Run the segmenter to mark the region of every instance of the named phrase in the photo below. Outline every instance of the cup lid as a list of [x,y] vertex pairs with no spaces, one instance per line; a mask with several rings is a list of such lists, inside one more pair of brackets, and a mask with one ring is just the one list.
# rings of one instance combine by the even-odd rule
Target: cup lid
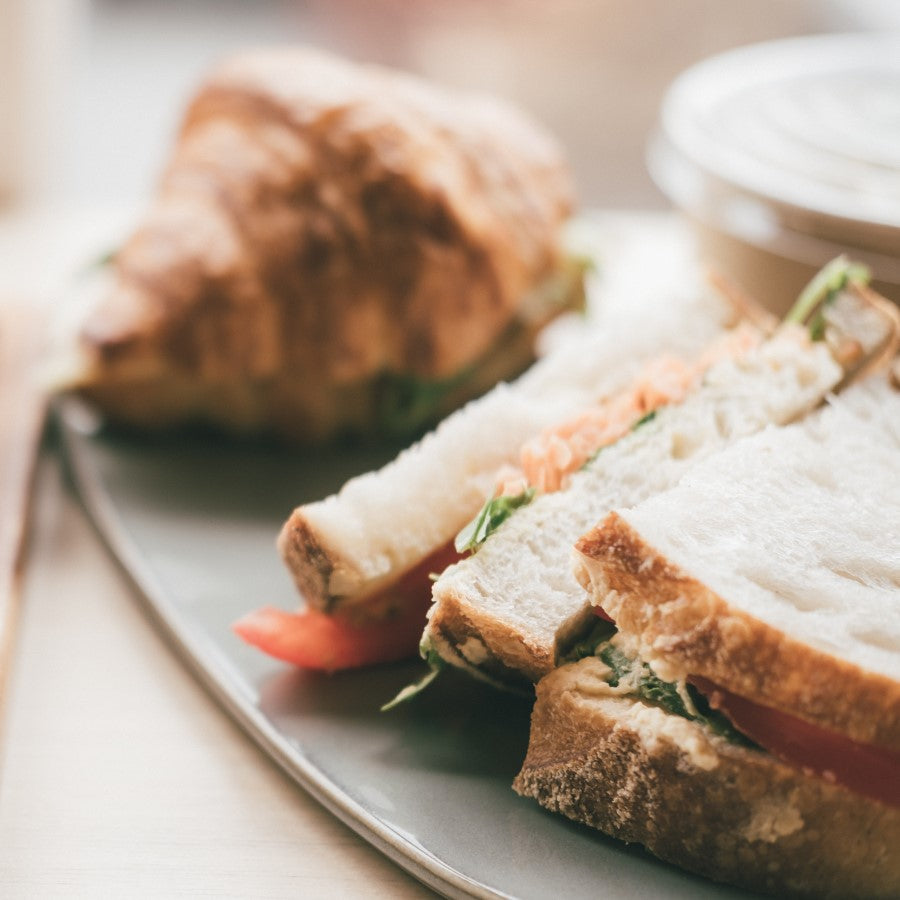
[[700,62],[675,80],[664,99],[659,132],[648,150],[648,165],[657,184],[677,205],[702,217],[713,215],[724,190],[741,193],[747,201],[744,227],[753,229],[753,217],[776,215],[781,225],[807,231],[812,213],[819,222],[812,230],[829,232],[825,219],[840,224],[845,232],[859,234],[862,245],[900,255],[900,32],[815,36],[775,41],[737,49]]

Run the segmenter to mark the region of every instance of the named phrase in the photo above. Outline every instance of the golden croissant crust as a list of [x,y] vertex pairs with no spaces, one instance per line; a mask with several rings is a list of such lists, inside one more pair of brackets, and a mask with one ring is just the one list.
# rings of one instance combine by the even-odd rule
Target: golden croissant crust
[[[201,88],[188,110],[171,160],[143,223],[114,258],[110,290],[82,328],[81,345],[88,361],[81,387],[115,418],[153,426],[199,417],[239,430],[267,426],[299,438],[321,439],[347,427],[376,428],[385,376],[447,384],[454,403],[510,372],[509,364],[492,358],[498,340],[507,343],[513,368],[524,366],[535,329],[549,317],[546,309],[522,323],[522,299],[563,270],[558,231],[571,210],[571,181],[556,142],[518,113],[495,100],[446,92],[397,72],[348,64],[318,52],[292,49],[244,54],[225,63]],[[487,360],[493,371],[460,380],[459,375]]]

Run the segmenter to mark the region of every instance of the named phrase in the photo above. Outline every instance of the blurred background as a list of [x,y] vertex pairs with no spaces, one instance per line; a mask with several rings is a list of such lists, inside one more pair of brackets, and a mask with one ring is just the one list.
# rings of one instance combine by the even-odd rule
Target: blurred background
[[666,204],[646,175],[643,150],[666,86],[678,72],[703,57],[738,45],[781,36],[837,31],[900,29],[900,3],[890,0],[573,0],[179,0],[0,0],[0,208],[133,205],[149,193],[163,164],[187,98],[210,65],[231,50],[248,45],[297,42],[329,48],[356,60],[381,62],[417,72],[445,84],[486,90],[510,98],[531,111],[560,137],[570,153],[583,206],[659,208]]

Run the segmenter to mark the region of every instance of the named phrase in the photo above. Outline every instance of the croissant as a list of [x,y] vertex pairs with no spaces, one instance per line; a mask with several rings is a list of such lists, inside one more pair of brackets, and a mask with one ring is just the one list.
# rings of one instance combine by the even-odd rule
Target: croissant
[[559,237],[572,205],[572,187],[563,154],[555,140],[521,114],[496,100],[444,91],[409,76],[380,68],[357,66],[306,48],[249,52],[225,62],[200,89],[188,109],[170,162],[143,222],[110,263],[107,289],[80,329],[77,387],[113,420],[150,428],[201,419],[235,432],[268,429],[300,441],[322,441],[344,431],[374,432],[417,427],[528,364],[537,328],[581,297],[581,273],[569,265]]

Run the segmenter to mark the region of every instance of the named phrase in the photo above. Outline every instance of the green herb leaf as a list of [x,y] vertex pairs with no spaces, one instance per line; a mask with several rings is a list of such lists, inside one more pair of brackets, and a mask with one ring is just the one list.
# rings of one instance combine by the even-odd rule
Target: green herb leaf
[[88,278],[109,267],[114,263],[119,252],[119,248],[111,248],[100,256],[85,263],[76,274],[80,278]]
[[466,367],[448,379],[430,380],[392,373],[384,374],[379,391],[379,420],[385,433],[396,436],[405,436],[415,433],[433,422],[441,403],[451,392],[460,388],[476,374],[477,366]]
[[518,495],[494,497],[488,500],[477,514],[457,535],[454,544],[456,551],[460,553],[476,551],[493,532],[517,509],[530,503],[537,492],[532,486]]
[[94,262],[93,266],[99,268],[108,266],[115,262],[119,252],[119,248],[111,248],[102,255]]
[[525,295],[520,306],[520,314],[525,321],[539,322],[556,313],[565,310],[584,313],[586,309],[586,294],[585,277],[596,269],[596,261],[587,254],[571,252],[567,252],[561,264],[557,269]]
[[647,413],[635,422],[631,427],[631,431],[635,431],[644,425],[652,421],[656,418],[658,410],[654,409]]
[[[659,410],[652,410],[640,418],[631,426],[630,431],[635,431],[644,425],[654,420],[657,416]],[[618,441],[613,441],[612,443],[606,444],[595,450],[582,465],[581,468],[584,469],[593,463],[603,451],[615,445]],[[622,440],[621,436],[618,440]]]
[[599,646],[610,639],[615,632],[615,624],[596,616],[596,620],[588,634],[570,648],[568,652],[561,659],[562,663],[575,662],[586,657],[596,655]]
[[705,697],[691,685],[687,684],[687,691],[695,712],[689,712],[676,685],[661,680],[646,663],[642,663],[628,657],[613,643],[607,642],[598,647],[594,653],[612,670],[607,682],[614,688],[624,681],[632,687],[634,695],[644,701],[660,707],[669,713],[704,725],[729,741],[751,747],[755,745],[734,728],[726,716],[710,707]]
[[428,672],[419,680],[406,686],[397,693],[394,698],[381,706],[380,711],[386,712],[409,700],[423,691],[435,680],[440,673],[442,667],[430,668]]
[[800,324],[807,323],[812,341],[821,340],[824,336],[826,324],[822,310],[833,302],[840,292],[846,289],[848,285],[855,284],[863,285],[868,283],[870,276],[868,269],[863,265],[849,261],[846,256],[841,255],[824,266],[802,291],[794,305],[785,317],[784,322]]
[[612,643],[607,643],[598,649],[597,655],[610,669],[612,673],[608,683],[615,688],[623,681],[627,681],[634,685],[636,695],[643,699],[660,706],[668,712],[686,718],[691,718],[675,685],[660,680],[645,663],[640,663],[630,658]]
[[433,648],[428,638],[424,636],[419,646],[420,655],[428,665],[429,669],[424,676],[417,681],[402,688],[395,697],[379,708],[383,712],[388,711],[416,696],[427,688],[437,677],[445,666],[445,662]]

